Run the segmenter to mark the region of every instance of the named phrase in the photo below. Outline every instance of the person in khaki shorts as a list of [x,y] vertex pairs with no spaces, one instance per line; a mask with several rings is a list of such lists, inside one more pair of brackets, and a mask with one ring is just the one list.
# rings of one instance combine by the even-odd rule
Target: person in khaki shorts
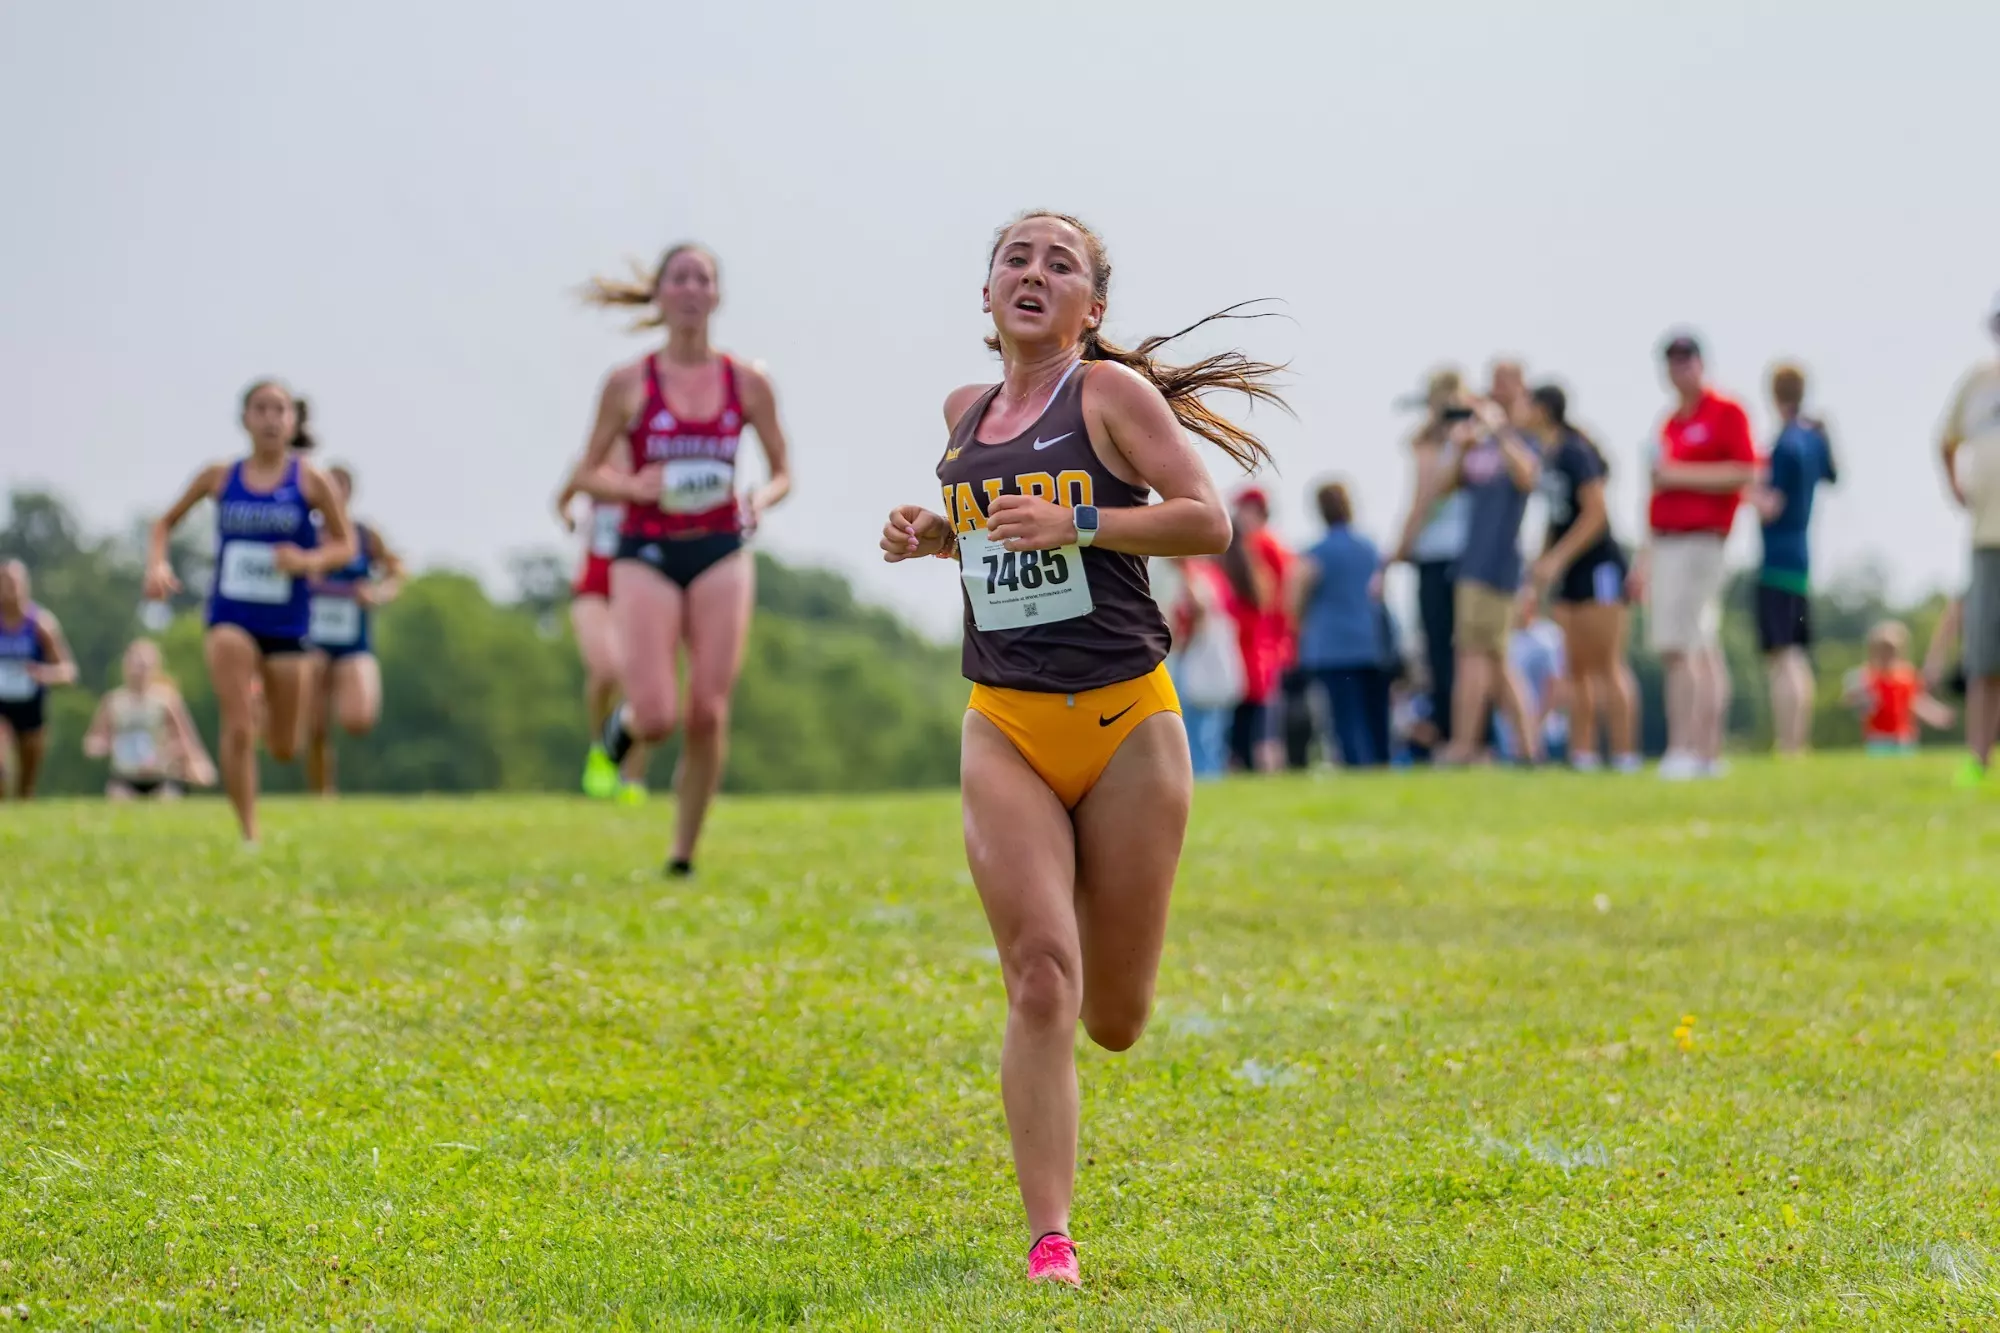
[[[1456,665],[1451,741],[1441,760],[1448,764],[1469,763],[1482,749],[1487,712],[1497,704],[1524,742],[1529,762],[1541,761],[1539,730],[1530,725],[1524,691],[1506,650],[1524,570],[1518,539],[1528,500],[1539,478],[1540,455],[1505,409],[1492,400],[1468,401],[1450,412],[1452,427],[1446,463],[1412,508],[1396,558],[1407,561],[1416,542],[1419,520],[1440,497],[1460,489],[1468,496],[1467,536],[1457,569],[1454,634]],[[1496,393],[1510,381],[1502,369],[1513,368],[1512,382],[1518,386],[1518,369],[1504,362],[1495,366]]]
[[[1965,728],[1969,754],[1956,780],[1960,786],[1979,786],[1990,780],[1992,750],[2000,736],[2000,361],[1988,360],[1963,377],[1949,406],[1940,435],[1940,452],[1948,484],[1956,501],[1969,512],[1972,522],[1972,583],[1963,605],[1963,668],[1966,679]],[[2000,300],[1998,296],[1988,318],[1989,331],[2000,340]]]
[[1662,660],[1666,681],[1668,748],[1659,768],[1661,778],[1683,780],[1720,775],[1723,732],[1730,698],[1728,669],[1719,643],[1725,544],[1743,494],[1755,478],[1756,456],[1747,417],[1740,405],[1707,387],[1700,346],[1691,335],[1674,335],[1662,348],[1666,372],[1679,402],[1661,426],[1649,504],[1650,547],[1640,552],[1629,585],[1648,606],[1648,640]]

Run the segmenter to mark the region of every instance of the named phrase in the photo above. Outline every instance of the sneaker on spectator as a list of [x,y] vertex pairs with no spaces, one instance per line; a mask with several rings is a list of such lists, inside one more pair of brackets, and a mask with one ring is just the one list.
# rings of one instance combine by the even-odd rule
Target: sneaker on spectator
[[1644,764],[1643,758],[1639,753],[1617,755],[1612,759],[1611,768],[1615,773],[1623,775],[1630,775],[1642,772]]
[[1690,781],[1697,780],[1707,775],[1707,764],[1696,755],[1690,753],[1669,751],[1661,760],[1657,771],[1660,778],[1669,781]]
[[1602,770],[1603,764],[1600,756],[1595,753],[1579,753],[1571,756],[1570,765],[1573,770],[1579,773],[1595,773]]

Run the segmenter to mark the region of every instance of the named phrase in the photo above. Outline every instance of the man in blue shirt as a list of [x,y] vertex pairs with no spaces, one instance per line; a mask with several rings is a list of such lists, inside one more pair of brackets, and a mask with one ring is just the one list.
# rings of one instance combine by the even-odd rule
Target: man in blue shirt
[[1809,744],[1815,689],[1808,651],[1812,642],[1809,597],[1809,528],[1817,486],[1838,480],[1830,440],[1823,423],[1801,414],[1806,384],[1804,373],[1794,365],[1781,365],[1772,372],[1769,390],[1783,425],[1765,461],[1763,479],[1750,498],[1763,520],[1763,555],[1757,592],[1757,622],[1770,685],[1776,749],[1782,754],[1801,753]]
[[1334,743],[1344,767],[1361,768],[1388,764],[1390,757],[1390,677],[1384,665],[1388,647],[1385,643],[1380,552],[1373,542],[1352,528],[1353,506],[1345,485],[1331,481],[1318,489],[1316,500],[1327,529],[1320,542],[1302,555],[1295,567],[1288,588],[1290,610],[1299,627],[1299,665],[1324,690]]

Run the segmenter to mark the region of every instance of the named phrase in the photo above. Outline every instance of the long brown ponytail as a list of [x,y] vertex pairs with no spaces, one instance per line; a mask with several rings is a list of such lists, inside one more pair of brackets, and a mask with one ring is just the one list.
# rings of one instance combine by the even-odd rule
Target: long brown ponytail
[[[1256,402],[1267,402],[1291,415],[1290,406],[1269,382],[1287,367],[1257,360],[1236,349],[1220,352],[1186,365],[1172,365],[1154,358],[1159,348],[1218,320],[1262,318],[1272,312],[1245,312],[1255,301],[1230,306],[1171,334],[1146,338],[1129,351],[1106,340],[1096,327],[1083,331],[1082,360],[1115,362],[1141,375],[1159,390],[1182,428],[1222,449],[1247,472],[1275,460],[1259,437],[1209,408],[1202,397],[1213,391],[1235,391]],[[989,258],[989,271],[1008,233],[1022,222],[1045,217],[1073,227],[1084,237],[1093,274],[1093,296],[1107,304],[1112,268],[1103,241],[1090,227],[1072,215],[1046,210],[1028,210],[997,231]],[[997,351],[1000,345],[997,336],[988,336],[986,345]]]
[[685,240],[666,249],[653,269],[648,271],[636,261],[630,261],[631,275],[625,279],[594,276],[581,288],[580,295],[585,304],[602,308],[639,307],[649,312],[631,325],[633,331],[661,327],[665,320],[657,308],[657,294],[668,267],[674,259],[685,253],[694,252],[706,256],[719,283],[719,262],[712,251],[700,243]]

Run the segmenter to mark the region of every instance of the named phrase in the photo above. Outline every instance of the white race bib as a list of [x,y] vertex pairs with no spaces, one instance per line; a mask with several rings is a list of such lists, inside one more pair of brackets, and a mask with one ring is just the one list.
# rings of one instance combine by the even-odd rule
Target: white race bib
[[589,549],[591,556],[608,559],[616,556],[618,548],[623,515],[622,506],[598,506],[593,512]]
[[1013,552],[992,540],[984,529],[974,529],[958,535],[962,577],[978,631],[993,631],[1062,621],[1088,615],[1094,609],[1079,547],[1073,544],[1052,550]]
[[134,729],[114,734],[112,746],[112,762],[115,771],[129,773],[148,773],[158,768],[157,748],[152,733],[144,729]]
[[354,598],[327,595],[311,598],[308,637],[312,643],[332,647],[344,647],[359,642],[362,625],[362,608]]
[[725,504],[732,495],[734,472],[732,464],[715,458],[678,458],[667,461],[664,468],[660,504],[662,512],[673,514],[689,514],[706,512]]
[[275,547],[269,543],[235,540],[226,545],[222,556],[218,587],[222,598],[238,602],[273,605],[286,604],[292,596],[293,578],[278,570],[275,563]]
[[0,701],[21,702],[34,698],[40,685],[33,677],[28,663],[17,659],[0,660]]

